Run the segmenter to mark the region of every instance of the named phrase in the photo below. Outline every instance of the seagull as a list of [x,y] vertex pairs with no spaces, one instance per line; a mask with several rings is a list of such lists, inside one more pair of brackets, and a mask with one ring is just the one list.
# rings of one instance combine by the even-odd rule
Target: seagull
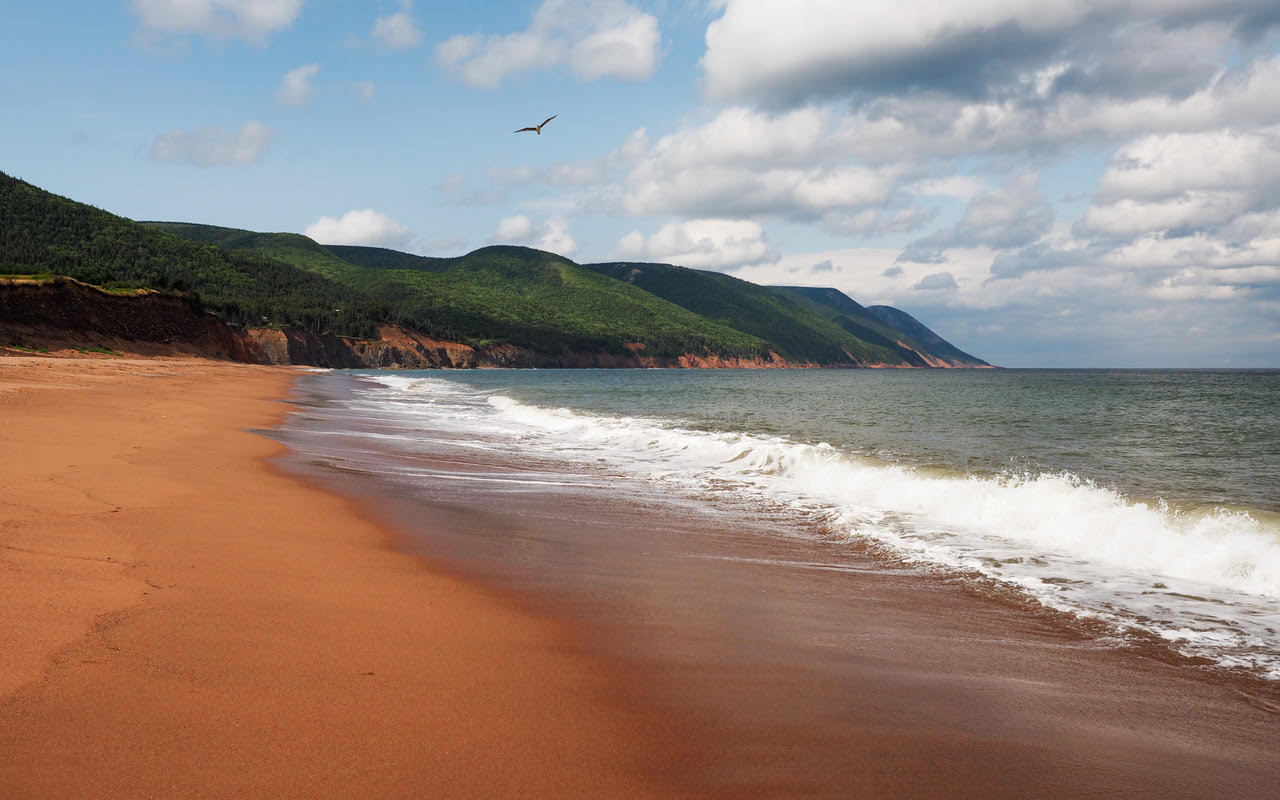
[[521,132],[532,131],[540,135],[541,129],[544,126],[558,115],[553,115],[545,120],[540,124],[536,126],[522,128],[514,132]]

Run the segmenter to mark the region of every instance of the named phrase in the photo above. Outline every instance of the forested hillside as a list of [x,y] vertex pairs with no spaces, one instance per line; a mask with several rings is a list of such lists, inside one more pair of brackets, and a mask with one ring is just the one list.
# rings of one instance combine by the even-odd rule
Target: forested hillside
[[[185,293],[226,322],[244,329],[300,329],[316,336],[392,338],[414,351],[396,363],[476,363],[562,366],[704,364],[862,366],[982,365],[897,309],[865,309],[835,290],[766,288],[722,274],[669,265],[617,263],[583,266],[555,254],[524,247],[494,245],[454,258],[432,258],[375,247],[325,246],[297,233],[267,233],[182,222],[136,222],[45,191],[0,172],[0,273],[65,276],[106,288],[142,288]],[[440,359],[425,351],[451,342],[476,351],[476,357]],[[293,342],[290,359],[316,352]],[[387,353],[388,348],[364,347],[362,353]],[[343,349],[328,339],[328,353]]]
[[196,243],[45,191],[0,172],[0,262],[6,271],[60,274],[103,287],[151,288],[195,293],[203,305],[232,323],[250,325],[295,326],[356,336],[373,334],[377,322],[393,318],[393,306],[276,259]]

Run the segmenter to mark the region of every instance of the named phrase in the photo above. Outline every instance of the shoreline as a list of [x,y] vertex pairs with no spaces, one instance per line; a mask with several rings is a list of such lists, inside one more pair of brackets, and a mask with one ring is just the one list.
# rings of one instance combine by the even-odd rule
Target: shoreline
[[[726,796],[805,797],[1066,797],[1151,794],[1166,797],[1269,797],[1280,776],[1280,688],[1254,677],[1201,670],[1166,647],[1116,644],[1088,625],[973,581],[908,565],[819,531],[791,530],[787,519],[745,516],[676,497],[657,497],[596,476],[576,481],[550,453],[497,454],[423,418],[402,429],[391,419],[343,407],[348,377],[316,375],[300,383],[316,407],[284,430],[302,472],[331,490],[344,492],[404,534],[403,545],[464,578],[493,587],[523,607],[579,626],[590,649],[621,665],[629,705],[679,719],[695,733],[677,768],[678,777]],[[376,445],[383,436],[414,438],[409,451]]]
[[1044,615],[831,542],[772,537],[769,519],[746,531],[693,507],[658,508],[638,497],[500,490],[459,476],[538,467],[422,456],[417,465],[442,476],[427,492],[400,493],[366,476],[319,467],[277,427],[289,409],[325,399],[301,394],[298,370],[189,360],[0,358],[0,447],[16,456],[1,463],[0,636],[0,736],[0,786],[17,788],[17,797],[589,797],[1065,797],[1123,795],[1268,797],[1280,774],[1280,704],[1181,667],[1101,644]]
[[7,498],[0,508],[0,639],[0,783],[15,797],[172,797],[673,796],[651,779],[658,721],[625,711],[613,700],[616,680],[604,660],[581,653],[566,625],[517,609],[485,589],[391,548],[395,533],[370,520],[349,499],[311,487],[272,464],[284,446],[245,429],[270,427],[283,419],[295,370],[190,360],[54,359],[0,358],[0,418],[6,458],[0,472]]

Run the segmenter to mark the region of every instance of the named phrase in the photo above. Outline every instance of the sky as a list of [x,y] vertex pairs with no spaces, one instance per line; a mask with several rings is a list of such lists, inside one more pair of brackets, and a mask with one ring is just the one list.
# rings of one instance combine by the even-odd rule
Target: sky
[[[428,255],[459,255],[493,243],[529,244],[579,261],[654,261],[722,271],[757,283],[837,287],[861,303],[896,305],[974,356],[1008,367],[1280,367],[1280,4],[1273,0],[699,0],[545,0],[437,5],[409,0],[55,0],[46,4],[1,0],[0,171],[132,219],[196,222],[256,230],[302,232],[323,243],[377,245]],[[539,134],[513,132],[555,115]]]

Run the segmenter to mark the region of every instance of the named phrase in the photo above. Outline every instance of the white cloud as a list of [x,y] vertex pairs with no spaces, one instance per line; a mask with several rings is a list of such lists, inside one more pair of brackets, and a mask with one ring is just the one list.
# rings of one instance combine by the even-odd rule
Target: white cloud
[[946,196],[968,201],[981,192],[988,188],[985,182],[971,176],[961,175],[954,175],[943,178],[936,178],[919,181],[907,187],[907,191],[920,196]]
[[744,108],[728,108],[703,125],[687,127],[659,139],[628,175],[623,188],[622,205],[625,212],[636,215],[685,214],[694,216],[775,214],[817,217],[832,210],[846,211],[885,204],[908,168],[901,165],[867,167],[849,163],[845,145],[833,127],[834,116],[827,110],[806,108],[775,116]]
[[622,19],[614,26],[597,29],[573,45],[568,58],[572,71],[585,80],[595,80],[605,77],[615,77],[638,82],[648,79],[656,70],[661,36],[655,17],[645,14],[635,13]]
[[322,217],[307,227],[302,233],[322,244],[372,246],[392,248],[401,248],[407,245],[414,236],[410,229],[388,216],[372,209],[349,211],[340,218]]
[[501,219],[491,241],[497,242],[525,244],[532,240],[533,232],[533,221],[526,215],[517,215]]
[[[1202,133],[1153,135],[1141,138],[1117,150],[1099,184],[1098,193],[1077,229],[1081,234],[1111,237],[1129,237],[1176,232],[1184,236],[1192,232],[1217,230],[1249,214],[1265,214],[1280,207],[1280,126],[1244,132],[1229,129]],[[1234,230],[1233,237],[1239,243],[1241,235],[1250,238],[1245,230]],[[1255,230],[1265,216],[1250,217]]]
[[529,246],[568,257],[577,250],[577,243],[569,233],[569,222],[561,217],[553,217],[539,224],[526,215],[522,214],[504,218],[500,221],[494,234],[490,238],[490,243],[499,243]]
[[695,219],[677,223],[668,223],[646,239],[639,231],[633,231],[618,242],[618,252],[621,257],[629,259],[668,262],[687,267],[720,269],[740,267],[744,265],[776,262],[780,256],[768,246],[762,225],[748,220],[716,219]]
[[[998,74],[1025,84],[1027,91],[1045,94],[1058,79],[1079,84],[1105,84],[1113,73],[1124,71],[1129,78],[1172,88],[1201,67],[1187,47],[1199,38],[1254,34],[1277,21],[1272,0],[1180,0],[1176,3],[1126,0],[989,0],[967,3],[939,3],[934,0],[863,0],[854,4],[837,0],[797,0],[783,5],[771,0],[722,0],[723,15],[708,26],[703,64],[708,96],[717,101],[755,100],[791,104],[822,96],[852,96],[865,91],[927,89],[969,94],[987,91]],[[1086,62],[1068,67],[1059,63],[1063,54],[1088,54]],[[1182,46],[1162,50],[1151,44],[1169,40]]]
[[1121,198],[1158,198],[1174,196],[1187,191],[1222,191],[1271,185],[1280,180],[1280,127],[1246,132],[1229,129],[1202,133],[1147,136],[1126,145],[1117,151],[1098,186],[1099,199],[1104,202]]
[[243,166],[253,163],[263,155],[275,136],[274,132],[258,121],[246,122],[237,132],[227,132],[213,125],[207,125],[192,131],[177,130],[159,134],[154,140],[150,149],[150,158],[160,161],[183,161],[202,166],[209,166],[225,164]]
[[823,227],[830,233],[848,236],[864,236],[874,234],[910,232],[919,228],[932,218],[932,214],[916,207],[913,206],[899,209],[871,208],[850,214],[831,212],[822,217]]
[[534,247],[567,257],[571,256],[577,249],[577,243],[569,233],[569,221],[559,217],[553,217],[546,222],[539,237],[534,243]]
[[833,121],[830,136],[845,155],[869,163],[957,156],[1016,154],[1064,150],[1085,145],[1105,145],[1148,134],[1178,132],[1189,133],[1234,128],[1246,129],[1280,123],[1280,106],[1271,99],[1280,94],[1280,54],[1218,73],[1189,95],[1172,97],[1163,95],[1101,96],[1066,89],[1047,99],[1013,93],[993,99],[977,100],[931,93],[879,96]]
[[320,68],[318,64],[313,63],[298,67],[286,73],[275,95],[276,102],[285,106],[296,108],[305,105],[315,90],[311,82]]
[[264,43],[268,36],[291,27],[301,11],[304,0],[132,0],[131,5],[138,18],[145,38],[168,36],[201,35],[216,39],[241,39],[258,44]]
[[635,81],[648,79],[657,68],[661,38],[656,19],[621,0],[544,0],[526,31],[502,35],[455,35],[436,47],[436,62],[464,83],[479,88],[495,88],[513,73],[567,66],[580,78],[591,81],[606,77]]
[[[959,307],[984,309],[1002,307],[1008,295],[1007,289],[982,287],[993,254],[989,248],[954,249],[945,270],[959,288],[948,291],[923,292],[914,288],[924,282],[928,285],[945,279],[927,277],[942,271],[937,266],[894,262],[900,251],[895,248],[853,248],[847,249],[783,254],[776,262],[750,265],[734,273],[739,277],[762,285],[818,285],[838,288],[863,304],[889,304],[910,309],[922,302],[941,303]],[[814,265],[824,265],[823,269],[815,271]],[[920,317],[929,325],[929,316]]]
[[902,259],[932,264],[946,261],[941,251],[951,247],[989,246],[995,248],[1009,248],[1032,244],[1048,232],[1053,221],[1053,210],[1046,197],[1038,188],[1039,176],[1034,173],[1025,173],[1009,179],[996,188],[984,192],[971,199],[962,218],[954,226],[940,230],[911,244],[903,254]]
[[377,17],[371,31],[372,38],[383,46],[392,49],[401,49],[415,47],[421,42],[422,33],[409,11],[412,2],[405,2],[403,10],[387,15]]
[[912,291],[932,291],[956,289],[959,287],[953,275],[949,272],[943,272],[928,274],[912,287]]

